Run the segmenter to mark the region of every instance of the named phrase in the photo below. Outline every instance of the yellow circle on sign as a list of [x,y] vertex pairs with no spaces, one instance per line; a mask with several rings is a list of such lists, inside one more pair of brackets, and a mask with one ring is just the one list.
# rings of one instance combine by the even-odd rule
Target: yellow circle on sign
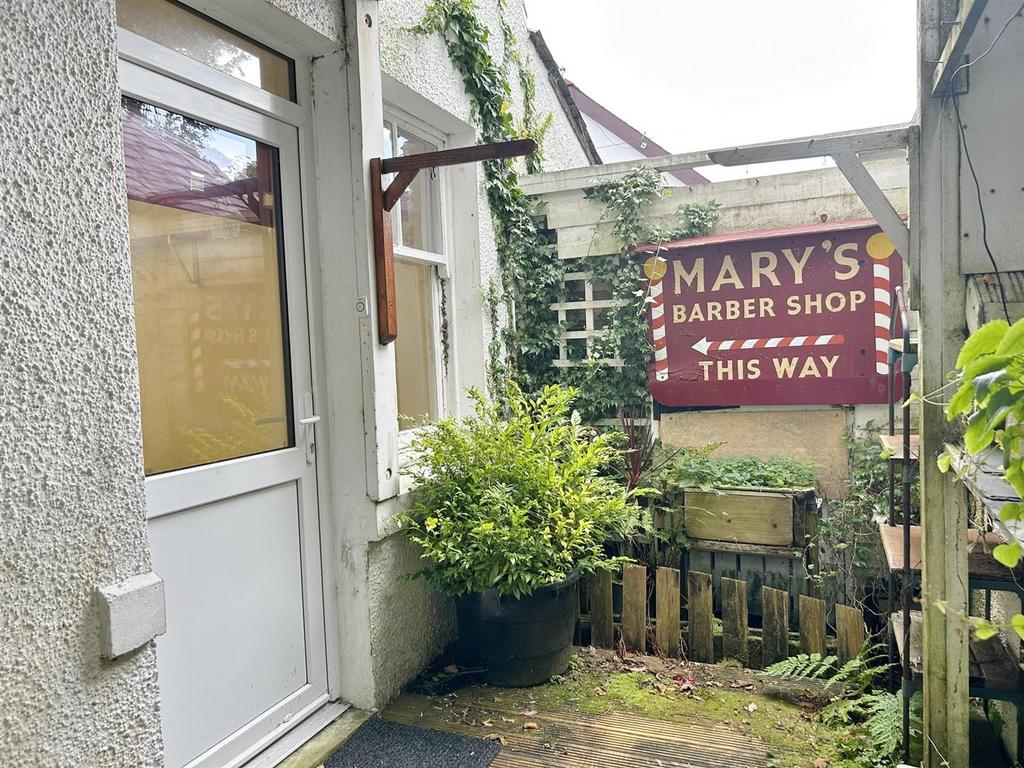
[[649,280],[654,281],[661,280],[667,272],[667,265],[664,258],[657,256],[653,256],[644,263],[643,268],[644,273]]
[[890,238],[884,233],[876,233],[869,238],[866,244],[866,248],[869,255],[872,259],[879,260],[884,260],[889,258],[895,251],[895,247]]

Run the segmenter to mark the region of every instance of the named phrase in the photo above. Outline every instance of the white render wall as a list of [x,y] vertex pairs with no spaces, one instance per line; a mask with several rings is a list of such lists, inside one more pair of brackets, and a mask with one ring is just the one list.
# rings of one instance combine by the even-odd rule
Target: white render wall
[[112,662],[102,660],[95,588],[150,570],[149,547],[144,507],[140,420],[115,43],[114,0],[68,4],[54,0],[39,0],[8,6],[0,32],[0,146],[4,192],[0,197],[0,614],[0,766],[156,766],[162,755],[155,653],[151,643]]

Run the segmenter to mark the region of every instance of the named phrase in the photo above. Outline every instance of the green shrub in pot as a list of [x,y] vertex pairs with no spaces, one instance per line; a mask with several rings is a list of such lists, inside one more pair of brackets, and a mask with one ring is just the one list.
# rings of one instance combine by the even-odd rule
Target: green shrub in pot
[[[510,384],[501,403],[489,402],[479,392],[471,391],[476,413],[464,419],[450,418],[426,427],[414,442],[416,483],[413,504],[401,520],[409,538],[420,546],[429,565],[417,574],[443,594],[459,598],[459,631],[464,663],[481,663],[490,669],[489,683],[525,685],[565,670],[572,634],[574,583],[579,574],[615,566],[621,559],[606,556],[603,544],[611,538],[632,536],[643,527],[644,514],[611,468],[620,459],[615,436],[584,428],[572,406],[578,391],[551,385],[532,398]],[[540,625],[526,627],[535,615]]]

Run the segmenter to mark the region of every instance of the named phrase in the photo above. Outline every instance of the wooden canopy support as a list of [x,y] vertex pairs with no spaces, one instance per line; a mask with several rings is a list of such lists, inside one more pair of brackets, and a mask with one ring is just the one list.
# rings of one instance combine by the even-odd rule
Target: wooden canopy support
[[[394,255],[390,211],[413,181],[419,171],[425,169],[528,155],[536,151],[536,143],[530,138],[384,159],[374,157],[370,161],[371,207],[375,261],[377,312],[380,344],[388,344],[397,338],[397,312],[395,290]],[[383,187],[383,176],[392,173],[396,175],[385,190]]]
[[909,148],[911,126],[897,125],[863,130],[794,139],[709,152],[708,157],[712,162],[725,166],[740,165],[828,156],[832,158],[904,259],[910,259],[910,236],[908,228],[861,161],[857,153]]
[[956,19],[952,24],[933,74],[932,96],[944,96],[964,54],[978,22],[982,17],[988,0],[961,0],[959,12]]

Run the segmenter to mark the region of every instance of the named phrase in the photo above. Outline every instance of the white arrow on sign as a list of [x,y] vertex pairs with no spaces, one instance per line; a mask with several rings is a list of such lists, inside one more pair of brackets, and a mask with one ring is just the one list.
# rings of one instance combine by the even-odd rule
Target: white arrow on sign
[[803,347],[840,345],[845,343],[845,338],[840,333],[816,336],[776,337],[733,340],[709,341],[705,336],[690,347],[705,357],[711,351],[732,351],[754,349],[771,349]]

